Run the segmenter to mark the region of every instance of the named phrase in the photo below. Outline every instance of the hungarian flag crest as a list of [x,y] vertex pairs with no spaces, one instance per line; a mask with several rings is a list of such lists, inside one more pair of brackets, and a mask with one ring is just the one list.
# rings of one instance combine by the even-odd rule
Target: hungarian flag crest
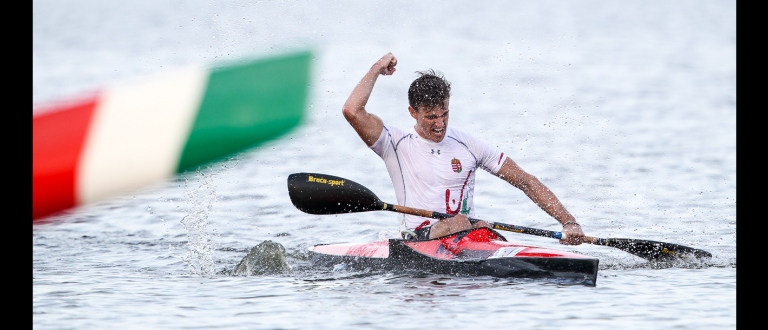
[[220,160],[278,137],[300,124],[304,117],[310,80],[311,51],[302,51],[253,60],[242,60],[234,64],[215,67],[191,66],[144,79],[108,86],[89,97],[63,103],[54,103],[33,109],[33,221],[60,211],[144,186],[197,168],[203,164]]
[[462,170],[462,166],[460,162],[457,158],[453,158],[451,161],[451,165],[454,172],[459,173],[461,173]]

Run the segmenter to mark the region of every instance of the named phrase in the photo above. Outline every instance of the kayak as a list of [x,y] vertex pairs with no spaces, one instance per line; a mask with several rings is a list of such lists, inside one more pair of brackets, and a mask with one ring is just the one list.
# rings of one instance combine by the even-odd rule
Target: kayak
[[[549,249],[510,243],[494,229],[563,240],[565,233],[497,222],[486,221],[493,229],[478,229],[454,234],[443,238],[422,241],[391,239],[368,243],[321,244],[309,248],[310,254],[319,264],[348,264],[354,266],[396,269],[419,269],[432,272],[457,273],[503,277],[557,278],[574,280],[589,285],[595,286],[598,268],[598,259],[588,256]],[[375,193],[362,185],[349,179],[318,173],[292,173],[286,181],[290,199],[296,208],[303,212],[317,215],[388,211],[439,220],[448,218],[454,215],[383,202]],[[613,247],[653,262],[712,258],[712,254],[706,251],[677,244],[648,240],[625,238],[603,238],[584,236],[583,243]],[[470,224],[481,220],[469,217]]]
[[547,279],[576,284],[596,286],[599,259],[589,256],[546,248],[518,244],[510,242],[497,232],[488,228],[479,228],[460,232],[444,237],[428,240],[392,239],[363,243],[320,244],[309,247],[311,263],[315,266],[333,267],[342,264],[352,269],[365,269],[395,271],[417,270],[434,273],[464,276],[489,276],[503,278]]

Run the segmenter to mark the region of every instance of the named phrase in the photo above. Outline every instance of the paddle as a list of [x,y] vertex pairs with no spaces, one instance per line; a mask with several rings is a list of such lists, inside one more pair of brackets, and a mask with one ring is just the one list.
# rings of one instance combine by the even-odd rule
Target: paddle
[[[353,181],[331,175],[314,173],[294,173],[289,176],[287,181],[289,197],[296,208],[306,213],[313,214],[335,214],[377,211],[390,211],[436,219],[445,219],[453,215],[386,203],[382,201],[369,189]],[[584,242],[592,244],[613,247],[651,261],[668,261],[689,256],[700,258],[709,258],[713,255],[706,251],[676,244],[655,241],[623,238],[597,238],[586,236]],[[494,222],[486,221],[495,229],[545,237],[560,239],[564,237],[562,232],[539,229]],[[470,218],[470,222],[476,222],[481,219]]]

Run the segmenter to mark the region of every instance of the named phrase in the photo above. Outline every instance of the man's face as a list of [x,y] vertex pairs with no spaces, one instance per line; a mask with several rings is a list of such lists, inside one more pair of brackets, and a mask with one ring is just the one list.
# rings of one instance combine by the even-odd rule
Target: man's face
[[411,115],[416,121],[416,131],[421,137],[435,142],[441,142],[445,137],[449,116],[449,103],[447,99],[442,106],[439,105],[431,108],[423,107],[419,107],[418,111],[409,106],[409,111]]

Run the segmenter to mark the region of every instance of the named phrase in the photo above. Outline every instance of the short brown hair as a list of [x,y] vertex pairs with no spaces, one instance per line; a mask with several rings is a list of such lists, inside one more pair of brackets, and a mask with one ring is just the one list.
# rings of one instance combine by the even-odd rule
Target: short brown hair
[[408,100],[410,106],[417,110],[423,106],[430,108],[440,105],[444,105],[446,100],[450,99],[450,90],[451,86],[450,82],[446,80],[442,74],[432,69],[424,71],[416,71],[418,77],[412,83],[408,91]]

